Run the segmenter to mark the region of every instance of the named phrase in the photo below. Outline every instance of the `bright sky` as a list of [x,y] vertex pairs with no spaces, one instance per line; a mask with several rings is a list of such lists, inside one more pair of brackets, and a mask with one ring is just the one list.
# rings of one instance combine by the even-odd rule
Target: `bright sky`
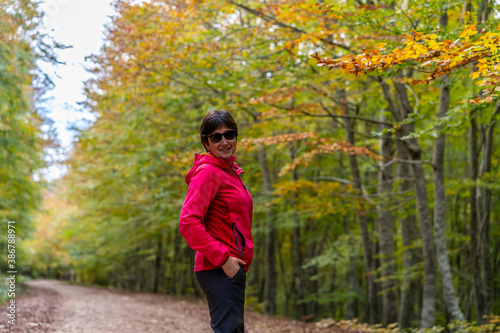
[[[66,65],[50,66],[46,64],[41,65],[45,72],[49,74],[55,83],[55,88],[46,95],[52,99],[43,106],[50,111],[49,115],[55,122],[59,139],[67,152],[71,149],[74,133],[68,128],[82,119],[94,119],[91,115],[82,111],[81,107],[76,103],[86,100],[83,94],[83,82],[89,78],[90,74],[85,71],[85,56],[98,53],[103,41],[105,23],[110,23],[110,17],[113,13],[112,0],[44,0],[40,8],[46,13],[45,25],[49,33],[58,42],[73,47],[58,52],[60,61]],[[47,170],[45,177],[49,179],[56,178],[65,172],[64,168],[53,167]]]

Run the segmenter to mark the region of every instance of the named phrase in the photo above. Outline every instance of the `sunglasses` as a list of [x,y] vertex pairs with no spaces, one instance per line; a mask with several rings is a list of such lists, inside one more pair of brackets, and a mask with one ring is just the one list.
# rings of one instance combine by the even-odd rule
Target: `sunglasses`
[[222,141],[222,136],[224,136],[226,140],[232,140],[236,138],[237,136],[237,131],[235,130],[230,130],[223,133],[213,133],[207,136],[209,137],[212,143],[216,144]]

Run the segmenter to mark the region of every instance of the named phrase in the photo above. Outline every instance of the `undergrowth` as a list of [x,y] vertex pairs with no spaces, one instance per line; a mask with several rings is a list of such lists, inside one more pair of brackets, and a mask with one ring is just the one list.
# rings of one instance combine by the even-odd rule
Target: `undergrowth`
[[350,320],[334,321],[330,319],[325,319],[317,323],[318,326],[329,327],[333,326],[339,328],[348,332],[352,331],[356,332],[371,333],[399,333],[403,332],[408,333],[431,333],[448,332],[471,333],[496,333],[500,332],[500,316],[496,315],[485,316],[484,324],[480,325],[474,322],[454,322],[449,324],[445,327],[439,326],[435,326],[431,328],[414,328],[402,330],[399,328],[397,324],[391,324],[386,327],[379,325],[372,325],[361,323],[356,320]]

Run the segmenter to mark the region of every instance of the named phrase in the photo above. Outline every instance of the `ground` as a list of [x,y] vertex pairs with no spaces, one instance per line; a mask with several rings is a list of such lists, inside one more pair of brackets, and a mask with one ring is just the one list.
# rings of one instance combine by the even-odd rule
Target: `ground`
[[[34,280],[23,285],[24,292],[16,299],[16,326],[9,325],[7,316],[0,316],[0,332],[61,333],[129,333],[210,332],[208,309],[204,301],[156,294],[113,290],[104,288],[72,285],[55,280]],[[246,333],[301,332],[347,332],[336,327],[332,323],[326,324],[307,323],[286,319],[269,317],[258,313],[246,311],[245,316]]]

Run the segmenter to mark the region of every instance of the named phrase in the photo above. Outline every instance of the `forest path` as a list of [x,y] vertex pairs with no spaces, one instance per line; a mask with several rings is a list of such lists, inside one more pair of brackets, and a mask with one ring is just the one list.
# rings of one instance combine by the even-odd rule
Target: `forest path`
[[57,292],[62,298],[60,307],[56,310],[52,329],[52,333],[67,333],[72,332],[91,333],[120,332],[124,333],[151,332],[206,332],[209,319],[207,311],[202,311],[203,304],[189,303],[185,301],[172,301],[161,295],[112,290],[104,288],[71,285],[55,280],[36,280],[26,283],[31,287],[48,289]]
[[[106,288],[71,285],[55,280],[36,280],[25,283],[32,290],[20,296],[16,301],[18,309],[17,327],[11,327],[0,320],[0,332],[37,332],[60,333],[130,333],[147,332],[151,333],[182,332],[210,332],[208,308],[204,302],[178,297],[157,294],[112,290]],[[320,328],[315,324],[278,318],[274,318],[247,311],[245,315],[247,333],[276,332],[340,332],[336,327]]]

